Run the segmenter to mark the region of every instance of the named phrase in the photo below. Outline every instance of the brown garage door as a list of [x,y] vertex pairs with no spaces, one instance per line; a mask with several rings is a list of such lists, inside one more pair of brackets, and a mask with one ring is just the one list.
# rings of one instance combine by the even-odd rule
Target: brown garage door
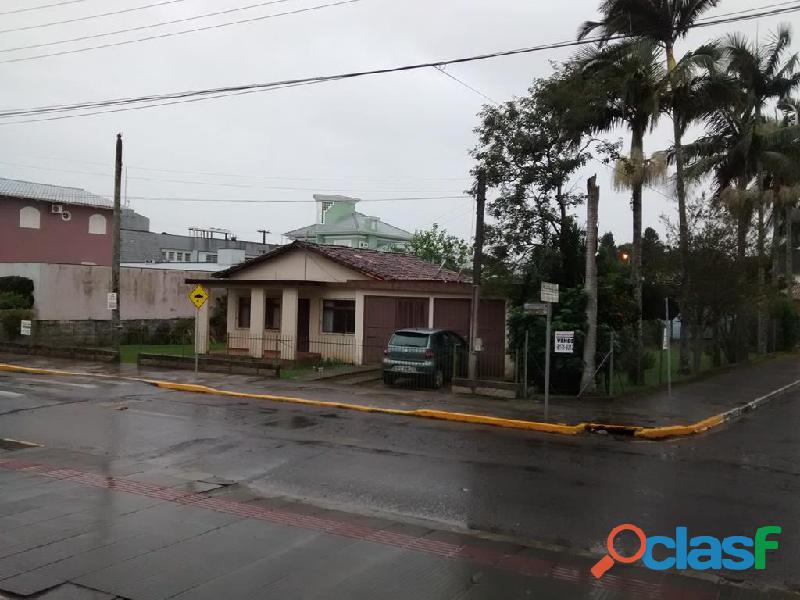
[[[491,378],[496,378],[504,376],[505,350],[505,301],[484,299],[480,301],[479,323],[480,337],[483,342],[484,351],[479,354],[478,369],[478,377]],[[468,341],[469,337],[471,313],[471,301],[467,299],[455,299],[435,298],[434,323],[435,327],[452,330]]]
[[484,378],[496,378],[504,376],[505,364],[505,301],[483,299],[479,304],[479,335],[483,343],[483,352],[479,354],[478,369],[478,376]]
[[421,298],[366,296],[364,314],[364,363],[371,363],[380,362],[387,344],[392,334],[396,329],[412,327],[426,327],[428,323],[428,298]]
[[462,336],[467,342],[469,338],[471,303],[472,302],[468,299],[436,298],[434,302],[434,326],[438,328],[447,329],[455,332]]

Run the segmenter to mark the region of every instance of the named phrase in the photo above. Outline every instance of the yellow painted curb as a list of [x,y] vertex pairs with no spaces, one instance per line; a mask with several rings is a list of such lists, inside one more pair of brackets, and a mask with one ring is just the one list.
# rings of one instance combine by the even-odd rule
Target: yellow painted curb
[[634,436],[640,438],[654,440],[692,435],[702,432],[722,424],[725,420],[723,414],[718,414],[693,424],[651,428],[643,428],[635,432]]
[[[585,424],[571,425],[548,423],[501,418],[492,416],[424,409],[407,410],[386,408],[355,404],[299,398],[295,397],[222,390],[199,384],[190,384],[150,379],[121,376],[117,379],[146,383],[160,388],[186,392],[210,394],[224,396],[265,400],[328,408],[334,408],[364,412],[433,419],[486,425],[498,427],[537,431],[567,435],[575,435],[585,430]],[[7,371],[34,374],[100,377],[108,378],[113,376],[104,374],[82,373],[58,370],[25,367],[0,363],[0,371]]]

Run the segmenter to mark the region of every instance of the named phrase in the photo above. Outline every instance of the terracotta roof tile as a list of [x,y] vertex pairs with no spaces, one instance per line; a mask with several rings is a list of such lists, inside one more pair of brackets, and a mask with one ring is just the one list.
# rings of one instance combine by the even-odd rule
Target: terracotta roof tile
[[280,247],[264,255],[245,262],[230,269],[216,273],[214,277],[228,277],[230,274],[244,270],[252,265],[267,261],[272,257],[296,248],[305,248],[344,266],[362,273],[376,280],[391,281],[436,281],[469,283],[471,279],[467,273],[456,273],[425,261],[413,255],[398,253],[331,245],[320,245],[299,241],[295,241],[288,245]]

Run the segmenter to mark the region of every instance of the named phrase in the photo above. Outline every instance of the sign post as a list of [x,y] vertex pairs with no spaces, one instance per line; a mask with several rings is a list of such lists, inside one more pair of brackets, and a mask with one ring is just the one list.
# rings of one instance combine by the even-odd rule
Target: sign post
[[189,299],[196,308],[195,319],[194,351],[195,365],[195,373],[197,374],[199,370],[199,357],[197,352],[199,329],[199,312],[201,308],[209,298],[209,294],[202,285],[198,284],[189,294]]
[[544,419],[548,422],[549,404],[550,370],[551,338],[552,305],[559,302],[559,285],[542,281],[540,292],[540,297],[541,301],[547,303],[546,338],[545,371],[545,402]]

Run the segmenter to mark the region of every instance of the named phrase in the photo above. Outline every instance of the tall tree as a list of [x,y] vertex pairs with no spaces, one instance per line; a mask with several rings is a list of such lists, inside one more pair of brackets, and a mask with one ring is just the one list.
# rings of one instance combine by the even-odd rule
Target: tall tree
[[[599,31],[601,38],[607,40],[619,35],[640,37],[654,41],[664,48],[668,75],[674,87],[678,87],[681,70],[678,66],[674,51],[676,41],[685,36],[700,16],[718,4],[720,0],[603,0],[600,6],[601,20],[585,22],[579,32],[579,37],[584,38],[594,31]],[[684,157],[682,139],[686,129],[679,117],[679,94],[674,94],[672,110],[676,173],[676,193],[678,201],[679,223],[679,244],[682,277],[681,298],[685,302],[689,289],[689,237]],[[689,358],[688,339],[682,327],[680,350],[680,371],[688,371]]]
[[460,238],[448,233],[446,229],[441,228],[434,222],[431,229],[416,231],[412,236],[403,252],[409,252],[427,261],[441,266],[450,270],[466,272],[472,251],[470,245]]
[[[719,105],[708,120],[706,136],[694,143],[687,151],[695,161],[691,168],[693,174],[713,172],[717,186],[717,198],[727,205],[736,219],[737,258],[741,277],[745,275],[744,265],[747,249],[747,239],[752,223],[754,211],[758,210],[758,220],[759,350],[766,350],[765,314],[766,310],[765,287],[766,283],[765,216],[764,202],[776,178],[791,177],[797,166],[791,159],[798,148],[792,136],[798,131],[796,126],[782,128],[778,122],[764,117],[764,110],[768,102],[787,97],[800,83],[797,54],[787,56],[791,45],[791,30],[781,25],[767,43],[758,46],[739,34],[729,35],[720,42],[724,57],[723,68],[737,91],[730,101]],[[739,321],[739,354],[746,357],[743,322]]]
[[[594,125],[597,130],[606,130],[624,124],[631,132],[629,157],[619,158],[615,171],[615,185],[631,189],[631,204],[633,219],[633,243],[631,261],[631,273],[639,315],[636,337],[636,351],[641,356],[644,352],[641,317],[642,311],[642,196],[644,186],[664,176],[666,167],[663,157],[646,158],[644,150],[644,136],[657,122],[662,110],[662,98],[664,93],[665,73],[658,59],[658,46],[648,40],[619,43],[608,47],[591,49],[577,58],[584,72],[601,80],[605,89],[604,96],[597,105],[596,118]],[[637,378],[641,383],[643,373],[639,367]]]
[[526,263],[538,245],[549,246],[550,236],[557,236],[560,262],[559,279],[562,284],[573,287],[577,282],[579,268],[575,269],[570,245],[572,224],[571,209],[582,201],[582,196],[573,192],[569,178],[590,159],[589,143],[564,125],[565,118],[555,98],[564,91],[558,84],[564,77],[558,72],[549,79],[535,81],[526,96],[514,99],[499,106],[486,106],[480,114],[481,123],[476,130],[478,143],[471,153],[487,176],[487,183],[499,192],[498,197],[487,208],[495,224],[487,228],[487,240],[490,251],[500,258]]
[[598,326],[597,315],[598,290],[597,271],[598,227],[599,188],[596,184],[596,177],[592,176],[588,181],[587,198],[587,227],[585,282],[584,288],[587,300],[586,307],[587,332],[584,344],[583,357],[583,369],[581,381],[581,390],[591,393],[596,391],[595,376],[595,357],[597,346],[597,330]]

